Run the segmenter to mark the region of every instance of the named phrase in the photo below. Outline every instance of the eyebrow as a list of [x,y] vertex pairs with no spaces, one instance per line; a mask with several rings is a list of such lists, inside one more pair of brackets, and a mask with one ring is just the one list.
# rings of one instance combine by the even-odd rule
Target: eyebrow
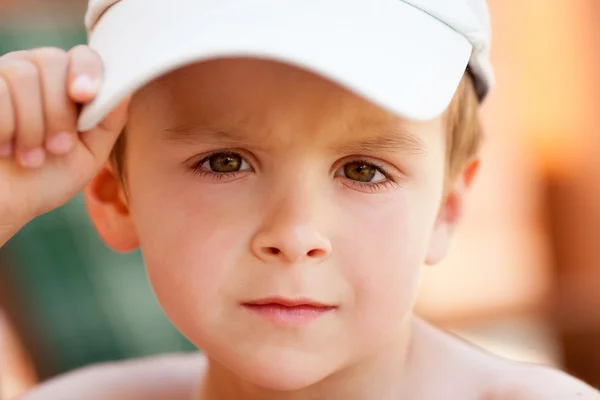
[[174,142],[179,142],[183,144],[212,143],[221,143],[225,142],[236,143],[249,143],[249,140],[245,137],[235,133],[235,131],[216,129],[204,124],[191,124],[173,128],[163,129],[162,131],[164,139]]
[[337,152],[352,154],[357,153],[370,153],[374,154],[383,153],[393,153],[400,152],[418,155],[426,153],[426,147],[421,139],[407,130],[405,127],[399,124],[369,124],[362,127],[365,130],[369,130],[374,133],[365,139],[361,139],[340,144],[333,149]]

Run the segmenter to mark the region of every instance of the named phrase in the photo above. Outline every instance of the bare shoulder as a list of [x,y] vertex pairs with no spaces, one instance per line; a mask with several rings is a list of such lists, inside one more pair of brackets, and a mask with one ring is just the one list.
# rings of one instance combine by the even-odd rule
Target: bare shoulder
[[[562,372],[548,367],[532,364],[512,361],[490,353],[453,335],[418,321],[415,325],[420,344],[418,354],[421,360],[425,360],[422,369],[428,372],[428,389],[437,387],[435,392],[421,398],[465,398],[483,400],[600,400],[600,392],[588,385]],[[431,378],[431,376],[444,377],[446,378]],[[436,385],[430,385],[433,380]]]
[[192,394],[205,366],[205,358],[198,353],[150,357],[122,362],[106,363],[90,366],[58,377],[43,383],[32,391],[20,398],[24,400],[55,399],[71,400],[69,399],[87,400],[104,399],[108,398],[116,400],[122,399],[133,400],[137,399],[152,400],[157,400],[179,398],[189,398]]
[[600,392],[594,388],[579,380],[565,373],[548,367],[533,365],[513,363],[507,363],[508,366],[502,370],[498,386],[493,391],[485,400],[534,400],[538,399],[551,400],[600,400]]

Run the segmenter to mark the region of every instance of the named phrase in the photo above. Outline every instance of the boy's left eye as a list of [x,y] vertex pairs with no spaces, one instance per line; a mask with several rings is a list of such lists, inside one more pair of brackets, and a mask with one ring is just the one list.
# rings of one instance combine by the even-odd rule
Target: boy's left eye
[[382,172],[379,167],[369,163],[358,161],[346,163],[335,174],[335,176],[343,176],[354,181],[365,183],[377,183],[386,180],[387,178]]
[[204,159],[199,163],[199,167],[204,170],[216,173],[220,173],[224,174],[228,173],[232,173],[240,171],[250,170],[251,168],[249,164],[241,155],[234,153],[216,153]]

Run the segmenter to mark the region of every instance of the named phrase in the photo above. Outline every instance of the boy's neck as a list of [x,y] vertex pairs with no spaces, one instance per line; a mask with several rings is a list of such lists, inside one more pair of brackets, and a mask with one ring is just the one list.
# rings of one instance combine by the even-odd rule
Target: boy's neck
[[315,384],[300,391],[290,392],[280,392],[264,389],[247,383],[209,358],[207,369],[200,383],[200,389],[196,400],[268,400],[275,399],[280,400],[331,399],[365,400],[377,398],[382,400],[403,398],[411,392],[410,383],[415,381],[409,376],[408,371],[414,371],[410,366],[412,360],[411,353],[413,349],[412,333],[414,324],[411,318],[406,324],[402,331],[397,334],[395,339],[370,357],[362,359]]

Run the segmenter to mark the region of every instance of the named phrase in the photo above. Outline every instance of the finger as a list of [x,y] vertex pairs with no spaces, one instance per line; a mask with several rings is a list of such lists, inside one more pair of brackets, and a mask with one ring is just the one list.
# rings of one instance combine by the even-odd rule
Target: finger
[[63,154],[69,152],[73,147],[77,139],[76,123],[77,119],[77,106],[69,97],[67,93],[67,73],[69,62],[68,54],[64,50],[56,48],[43,48],[35,50],[30,53],[30,58],[37,66],[40,76],[42,91],[44,115],[46,131],[45,144],[46,149],[55,154]]
[[0,76],[0,157],[7,157],[11,155],[13,150],[13,137],[15,130],[15,126],[14,111],[12,103],[11,96],[8,85],[4,79]]
[[17,58],[3,59],[0,68],[0,74],[9,86],[12,97],[16,120],[15,149],[17,161],[24,167],[37,167],[43,164],[45,153],[42,147],[44,135],[44,121],[39,76],[36,66],[30,61]]
[[[0,157],[9,157],[14,151],[14,136],[16,133],[16,120],[15,109],[8,84],[0,73]],[[3,55],[0,61],[0,64],[6,64],[6,60],[15,60],[26,59],[27,55],[27,51],[14,51]]]
[[99,55],[87,46],[80,45],[73,48],[69,53],[70,62],[67,81],[68,85],[68,93],[73,102],[85,104],[93,100],[97,94],[103,77],[103,69],[102,62]]
[[2,56],[2,60],[16,60],[14,59],[21,60],[27,60],[29,51],[27,50],[18,50],[20,51],[15,51],[7,53],[3,55]]
[[127,98],[117,107],[95,128],[90,131],[81,133],[81,139],[83,143],[96,160],[100,163],[104,163],[108,158],[111,151],[117,139],[122,132],[125,126],[130,98]]

